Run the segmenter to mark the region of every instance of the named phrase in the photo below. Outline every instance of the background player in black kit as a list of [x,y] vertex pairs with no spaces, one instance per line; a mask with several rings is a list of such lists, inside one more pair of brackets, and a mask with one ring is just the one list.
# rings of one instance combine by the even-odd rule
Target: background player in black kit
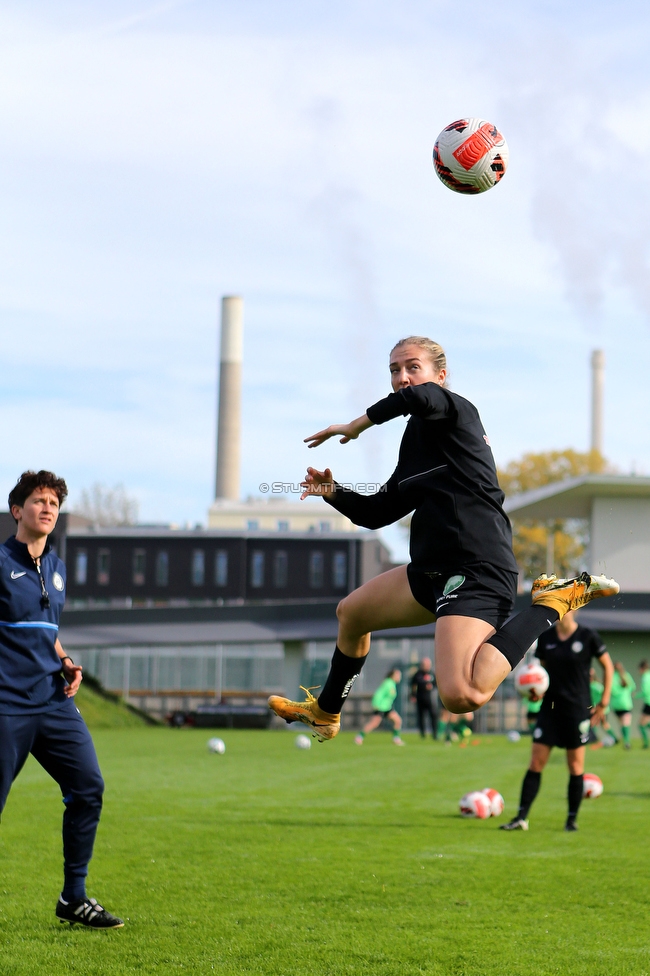
[[299,720],[308,725],[322,741],[339,733],[341,708],[368,655],[371,631],[436,622],[436,679],[441,703],[454,714],[467,713],[485,704],[536,638],[567,612],[597,597],[618,593],[616,582],[584,573],[572,581],[543,576],[534,583],[531,607],[509,620],[516,595],[517,567],[512,550],[510,524],[502,506],[504,496],[499,486],[492,451],[475,405],[446,388],[446,357],[441,347],[430,339],[414,336],[399,341],[390,355],[391,393],[349,424],[333,425],[305,440],[313,448],[338,435],[347,444],[373,425],[408,416],[395,472],[375,495],[363,496],[336,483],[330,469],[308,468],[302,498],[316,494],[359,525],[374,529],[393,523],[412,512],[410,539],[411,563],[380,574],[343,599],[337,609],[339,632],[330,672],[317,700],[307,691],[307,701],[295,702],[273,695],[268,705],[288,722]]
[[423,658],[418,669],[411,679],[411,696],[416,705],[418,724],[422,738],[426,737],[426,717],[428,716],[431,724],[432,738],[437,739],[437,712],[433,698],[435,683],[431,659]]
[[[568,787],[568,813],[565,830],[577,831],[576,819],[582,798],[585,749],[591,726],[604,723],[610,699],[614,666],[599,635],[578,623],[574,613],[568,613],[555,627],[540,636],[536,653],[549,675],[549,687],[543,699],[534,731],[531,762],[523,781],[519,809],[515,818],[500,828],[506,830],[527,830],[529,810],[539,790],[542,772],[554,746],[565,749],[570,776]],[[602,697],[598,704],[591,707],[590,673],[592,657],[598,660],[604,672]]]

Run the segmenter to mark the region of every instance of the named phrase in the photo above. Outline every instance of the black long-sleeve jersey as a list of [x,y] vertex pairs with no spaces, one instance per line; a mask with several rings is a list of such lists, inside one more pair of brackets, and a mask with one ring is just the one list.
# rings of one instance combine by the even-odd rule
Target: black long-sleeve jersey
[[512,547],[511,525],[502,507],[505,496],[498,484],[493,456],[477,408],[466,399],[434,383],[407,387],[383,399],[366,410],[373,425],[410,414],[400,447],[397,467],[384,486],[374,495],[364,496],[337,485],[335,496],[329,503],[356,524],[373,529],[393,523],[411,512],[410,555],[414,568],[437,573],[456,571],[465,565],[483,562],[517,573]]

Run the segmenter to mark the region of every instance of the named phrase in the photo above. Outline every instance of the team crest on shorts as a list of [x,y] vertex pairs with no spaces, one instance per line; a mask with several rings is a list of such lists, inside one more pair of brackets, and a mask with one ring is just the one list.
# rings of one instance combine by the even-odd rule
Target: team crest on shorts
[[578,729],[580,733],[581,741],[585,742],[588,740],[591,723],[589,719],[586,719],[579,723]]
[[55,588],[59,591],[63,591],[64,587],[64,581],[62,577],[58,572],[54,572],[52,576],[52,583]]
[[449,578],[446,583],[443,590],[443,595],[446,596],[452,592],[460,587],[465,581],[465,577],[462,575],[456,575]]

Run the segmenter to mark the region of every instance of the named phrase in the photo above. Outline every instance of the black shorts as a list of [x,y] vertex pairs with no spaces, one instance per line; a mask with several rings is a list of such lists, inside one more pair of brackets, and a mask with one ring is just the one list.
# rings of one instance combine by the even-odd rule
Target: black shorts
[[615,710],[615,714],[619,719],[625,715],[630,714],[630,710],[626,709],[622,709],[624,710]]
[[482,619],[498,630],[512,613],[517,590],[517,573],[484,562],[473,564],[443,573],[422,571],[409,564],[407,568],[408,580],[414,599],[438,618],[445,615],[458,615]]
[[587,706],[575,705],[568,703],[556,703],[548,703],[549,707],[542,706],[538,714],[536,727],[533,732],[533,741],[552,747],[567,749],[576,749],[584,745],[589,741],[591,709]]
[[386,718],[392,713],[394,709],[391,709],[387,711],[375,710],[373,711],[373,715],[378,715],[383,717]]
[[642,710],[642,714],[645,715],[650,715],[650,704],[644,704]]

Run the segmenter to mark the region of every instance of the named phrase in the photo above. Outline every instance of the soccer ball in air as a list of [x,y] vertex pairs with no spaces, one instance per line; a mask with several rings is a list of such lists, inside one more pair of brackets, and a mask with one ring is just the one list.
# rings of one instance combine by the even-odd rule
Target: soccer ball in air
[[547,672],[541,665],[532,663],[525,667],[518,669],[515,674],[515,687],[520,696],[528,698],[531,692],[535,692],[538,698],[542,698],[548,689],[549,685],[549,677]]
[[207,747],[210,752],[218,754],[224,754],[226,750],[226,746],[222,739],[215,737],[208,740]]
[[585,773],[583,779],[583,798],[595,798],[601,795],[604,789],[602,781],[597,775],[593,774]]
[[484,792],[478,791],[474,791],[464,795],[459,802],[460,815],[467,818],[472,817],[482,819],[488,819],[491,815],[491,802]]
[[487,797],[490,803],[491,815],[496,817],[501,815],[505,806],[505,802],[503,796],[497,791],[491,788],[487,788],[481,791]]
[[296,748],[303,750],[307,750],[311,748],[311,741],[308,736],[303,734],[296,735],[295,744]]
[[433,160],[436,174],[447,187],[459,193],[477,194],[488,190],[501,180],[507,168],[509,155],[507,143],[497,128],[486,120],[475,118],[465,118],[448,125],[439,135],[434,145]]

